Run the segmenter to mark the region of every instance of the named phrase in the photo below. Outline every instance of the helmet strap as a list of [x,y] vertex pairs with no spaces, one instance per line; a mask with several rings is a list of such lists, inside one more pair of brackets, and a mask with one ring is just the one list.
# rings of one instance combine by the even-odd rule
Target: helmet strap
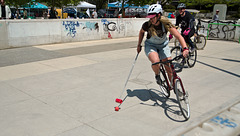
[[180,15],[183,16],[185,15],[185,11]]
[[157,16],[157,20],[155,24],[158,24],[156,23],[160,22],[160,18],[159,14],[161,13],[159,13],[155,16]]

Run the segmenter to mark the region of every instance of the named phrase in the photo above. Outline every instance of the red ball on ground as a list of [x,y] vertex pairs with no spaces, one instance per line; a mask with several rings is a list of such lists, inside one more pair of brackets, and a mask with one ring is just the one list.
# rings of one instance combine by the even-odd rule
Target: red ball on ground
[[119,107],[117,107],[119,106],[115,107],[115,111],[119,111]]

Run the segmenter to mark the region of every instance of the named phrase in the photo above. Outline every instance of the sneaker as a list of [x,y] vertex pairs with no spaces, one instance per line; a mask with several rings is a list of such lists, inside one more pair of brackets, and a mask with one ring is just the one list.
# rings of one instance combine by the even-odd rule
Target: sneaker
[[161,82],[160,75],[155,75],[156,83],[159,85],[161,85]]

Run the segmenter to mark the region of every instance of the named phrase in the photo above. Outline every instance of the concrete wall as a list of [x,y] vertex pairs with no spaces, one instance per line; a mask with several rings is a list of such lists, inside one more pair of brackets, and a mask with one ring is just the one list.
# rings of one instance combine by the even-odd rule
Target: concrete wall
[[[235,37],[234,40],[239,42],[240,44],[240,26],[237,26],[236,29],[235,33]],[[240,20],[239,18],[237,24],[240,25]]]
[[240,18],[238,21],[228,20],[212,21],[214,20],[200,20],[201,22],[201,27],[199,31],[197,32],[200,34],[204,34],[202,35],[208,36],[208,39],[217,39],[230,40],[235,41],[240,43],[239,41],[240,39]]
[[[0,20],[0,49],[28,46],[57,43],[72,42],[76,42],[90,40],[95,40],[111,38],[118,38],[123,37],[138,36],[140,28],[144,22],[149,19],[143,18],[107,18],[105,19],[62,19],[50,20],[39,19],[29,20]],[[239,31],[238,28],[235,37],[235,41],[239,36]],[[169,19],[174,25],[175,23],[175,19]]]
[[1,21],[0,24],[0,49],[7,48],[8,48],[8,35],[7,26],[5,21]]
[[115,18],[111,19],[107,18],[105,19],[69,19],[45,20],[41,19],[29,20],[0,20],[0,49],[11,48],[16,47],[31,46],[45,44],[57,43],[72,42],[76,42],[90,40],[95,40],[111,38],[116,38],[134,36],[138,36],[139,31],[143,23],[149,19],[142,18],[120,18],[122,19]]

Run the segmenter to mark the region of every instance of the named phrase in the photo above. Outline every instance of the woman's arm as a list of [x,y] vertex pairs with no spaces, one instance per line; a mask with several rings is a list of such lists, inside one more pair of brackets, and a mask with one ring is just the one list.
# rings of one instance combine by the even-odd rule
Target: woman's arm
[[183,55],[185,58],[188,54],[188,49],[186,43],[184,39],[181,35],[177,30],[177,29],[173,27],[172,26],[169,30],[171,34],[175,36],[175,37],[180,43],[183,49]]
[[138,41],[137,50],[138,53],[141,52],[141,48],[142,46],[141,45],[144,35],[145,32],[142,28],[139,32],[139,37]]

